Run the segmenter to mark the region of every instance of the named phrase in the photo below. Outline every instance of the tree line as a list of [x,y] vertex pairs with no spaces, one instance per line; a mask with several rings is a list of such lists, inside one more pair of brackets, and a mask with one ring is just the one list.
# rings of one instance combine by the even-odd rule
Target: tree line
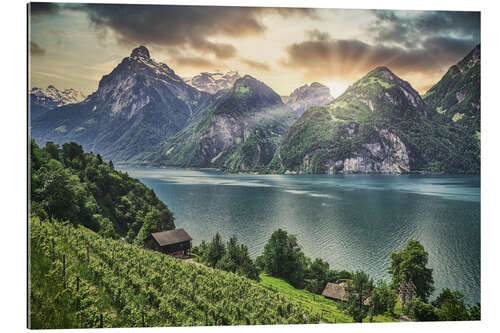
[[31,212],[43,219],[52,219],[67,220],[76,225],[82,225],[104,236],[114,238],[122,237],[130,243],[142,245],[147,236],[153,232],[175,229],[173,214],[163,202],[159,200],[153,191],[137,180],[130,177],[127,173],[115,170],[112,161],[105,162],[99,154],[84,153],[82,147],[74,142],[60,145],[49,142],[42,149],[31,139],[30,146],[30,204]]
[[295,235],[289,234],[284,230],[278,229],[271,236],[264,248],[263,254],[253,261],[249,258],[246,246],[237,244],[237,237],[232,237],[225,246],[218,232],[210,242],[204,242],[192,249],[192,253],[200,261],[211,267],[234,272],[258,280],[260,272],[283,279],[296,288],[305,289],[320,295],[328,282],[345,281],[346,302],[342,304],[343,310],[357,322],[362,322],[364,318],[384,314],[395,315],[394,311],[399,298],[404,314],[417,321],[443,321],[480,320],[480,303],[470,306],[464,302],[464,294],[445,288],[435,300],[430,303],[429,298],[434,290],[434,282],[431,269],[427,267],[429,255],[417,240],[410,239],[402,250],[391,254],[391,265],[387,268],[392,278],[390,283],[380,280],[376,282],[364,271],[349,272],[332,270],[327,262],[319,258],[312,260],[303,253]]

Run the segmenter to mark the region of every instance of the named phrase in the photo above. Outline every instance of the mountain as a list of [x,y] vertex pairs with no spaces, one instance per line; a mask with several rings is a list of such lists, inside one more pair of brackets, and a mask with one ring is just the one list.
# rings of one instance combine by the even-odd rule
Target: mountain
[[480,46],[478,45],[458,63],[450,68],[443,78],[422,97],[408,83],[400,79],[386,67],[378,67],[348,88],[341,96],[324,106],[309,108],[284,134],[281,144],[267,170],[275,172],[306,173],[404,173],[408,172],[443,173],[480,173]]
[[194,87],[199,90],[214,94],[221,90],[230,89],[234,84],[240,77],[239,73],[236,71],[229,71],[225,73],[217,72],[214,73],[204,72],[189,79],[185,79],[186,83]]
[[310,85],[304,85],[296,89],[291,93],[289,97],[283,100],[286,105],[290,106],[296,112],[298,118],[310,107],[315,106],[322,106],[332,101],[333,97],[331,96],[329,88],[317,82],[314,82]]
[[78,91],[72,88],[61,90],[58,89],[52,85],[50,85],[46,88],[33,87],[29,93],[30,102],[29,106],[30,112],[30,119],[34,120],[47,111],[68,104],[77,103],[85,99],[85,95]]
[[480,136],[481,132],[480,123],[481,116],[480,87],[481,72],[480,59],[480,43],[464,58],[455,65],[451,67],[439,82],[426,92],[423,98],[426,103],[449,121],[454,123],[456,129],[462,132],[462,136],[458,139],[460,144],[458,148],[461,156],[461,163],[465,169],[475,170],[479,173],[480,163]]
[[293,110],[282,102],[280,97],[269,86],[246,74],[243,78],[238,79],[229,91],[221,91],[216,96],[216,101],[205,110],[205,115],[187,127],[178,134],[161,145],[157,155],[153,156],[153,163],[159,165],[168,165],[184,167],[217,167],[229,170],[258,171],[270,162],[280,141],[281,136],[296,118]]
[[294,173],[405,173],[418,166],[421,152],[418,147],[424,131],[428,126],[430,117],[422,99],[409,83],[399,78],[386,67],[378,67],[352,85],[339,97],[323,107],[311,107],[285,133],[281,144],[271,164],[271,169]]
[[455,65],[450,68],[441,80],[428,91],[427,91],[423,97],[426,103],[435,108],[437,112],[443,114],[454,122],[464,124],[472,130],[480,131],[480,45],[477,45],[468,55]]
[[190,121],[198,116],[198,111],[204,108],[213,98],[207,93],[201,92],[187,84],[167,65],[153,60],[146,47],[140,46],[132,51],[129,57],[125,57],[114,70],[100,80],[97,91],[80,103],[62,106],[47,112],[32,123],[31,136],[42,145],[46,140],[58,143],[74,141],[82,145],[84,149],[100,153],[103,157],[117,161],[125,161],[182,130]]

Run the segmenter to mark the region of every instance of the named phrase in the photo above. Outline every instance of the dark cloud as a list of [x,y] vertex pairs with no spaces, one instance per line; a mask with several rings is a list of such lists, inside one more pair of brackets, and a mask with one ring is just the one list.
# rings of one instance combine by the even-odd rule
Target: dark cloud
[[267,29],[261,22],[261,14],[265,12],[272,12],[285,17],[292,16],[302,16],[315,17],[314,10],[299,9],[237,7],[221,7],[154,5],[141,5],[87,4],[71,8],[86,11],[91,22],[98,30],[109,29],[114,32],[119,42],[128,46],[133,46],[140,44],[193,49],[201,53],[211,53],[221,60],[236,56],[236,49],[232,45],[215,41],[219,36],[240,37],[261,34]]
[[270,66],[265,63],[256,61],[250,59],[244,58],[240,58],[240,61],[245,64],[249,66],[258,70],[264,71],[268,71],[270,70]]
[[31,15],[37,16],[42,15],[54,14],[58,12],[60,7],[59,8],[59,4],[55,3],[31,2],[29,5]]
[[334,39],[327,33],[315,30],[307,32],[308,40],[290,45],[286,47],[287,58],[282,60],[282,65],[303,71],[308,79],[312,79],[340,77],[350,80],[357,79],[372,69],[378,66],[386,66],[399,73],[410,74],[414,73],[425,74],[431,74],[437,71],[441,71],[465,56],[474,46],[470,41],[452,37],[440,37],[428,38],[423,41],[420,48],[410,49],[400,46],[389,46],[381,44],[371,45],[356,39],[344,40]]
[[30,41],[30,52],[31,56],[42,56],[44,55],[46,51],[36,43],[32,41]]
[[460,39],[469,40],[473,43],[479,43],[480,37],[480,12],[425,11],[421,12],[405,12],[381,10],[374,11],[376,18],[367,30],[375,35],[375,39],[382,43],[396,43],[404,46],[408,48],[418,48],[429,38],[435,38],[441,36],[453,36],[458,40]]

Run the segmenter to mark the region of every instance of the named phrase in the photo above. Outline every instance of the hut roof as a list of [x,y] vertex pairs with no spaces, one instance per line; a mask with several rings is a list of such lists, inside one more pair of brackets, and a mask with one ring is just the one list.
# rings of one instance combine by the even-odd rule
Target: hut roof
[[334,283],[328,282],[324,289],[322,293],[322,296],[334,299],[345,301],[347,300],[346,296],[345,287],[345,282],[343,281],[339,283]]
[[[346,284],[348,280],[339,280],[339,283],[334,283],[328,282],[324,289],[322,293],[322,296],[326,297],[343,301],[347,301],[347,295],[345,290]],[[368,296],[368,298],[364,300],[363,304],[368,305],[370,305],[370,299]]]
[[163,246],[175,244],[192,240],[191,236],[182,228],[179,229],[164,231],[150,234],[160,246]]

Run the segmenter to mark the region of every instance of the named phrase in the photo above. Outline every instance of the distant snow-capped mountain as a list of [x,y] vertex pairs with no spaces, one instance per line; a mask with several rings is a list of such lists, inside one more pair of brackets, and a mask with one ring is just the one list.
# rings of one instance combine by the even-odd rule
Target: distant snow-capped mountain
[[46,88],[33,87],[29,93],[30,97],[30,106],[31,120],[38,118],[42,114],[49,110],[65,105],[79,102],[85,99],[85,95],[79,91],[71,88],[62,90],[58,89],[52,85],[50,85]]
[[234,83],[241,77],[237,71],[229,71],[225,73],[220,72],[216,72],[212,73],[206,72],[201,73],[191,78],[185,78],[186,83],[200,90],[213,94],[221,90],[233,88]]

